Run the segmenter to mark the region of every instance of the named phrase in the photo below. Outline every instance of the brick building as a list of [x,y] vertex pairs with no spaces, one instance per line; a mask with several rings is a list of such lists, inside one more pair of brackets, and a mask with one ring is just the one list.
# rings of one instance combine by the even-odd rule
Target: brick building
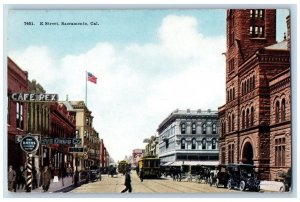
[[25,135],[27,132],[27,111],[28,107],[26,103],[13,101],[10,97],[11,93],[22,92],[28,92],[28,72],[24,71],[13,61],[9,57],[7,63],[8,64],[7,73],[7,82],[8,92],[7,96],[8,101],[7,110],[7,116],[8,144],[7,149],[8,149],[7,153],[8,157],[8,165],[13,165],[14,169],[18,169],[20,165],[24,166],[26,159],[26,155],[24,151],[20,147],[20,145],[15,142],[16,135]]
[[276,43],[276,10],[251,9],[243,10],[233,10],[231,9],[227,11],[227,41],[226,64],[226,105],[219,107],[220,134],[219,141],[220,154],[219,159],[220,163],[247,163],[255,165],[260,175],[261,179],[277,179],[279,172],[288,170],[291,166],[291,119],[290,108],[291,104],[290,77],[290,43],[289,18],[287,18],[288,32],[288,36],[280,43]]

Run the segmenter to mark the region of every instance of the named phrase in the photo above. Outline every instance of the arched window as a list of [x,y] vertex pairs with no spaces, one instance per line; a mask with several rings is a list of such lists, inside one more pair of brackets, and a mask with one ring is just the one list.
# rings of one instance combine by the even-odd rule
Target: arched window
[[192,140],[192,149],[196,149],[196,139],[194,137]]
[[214,137],[212,140],[212,149],[215,150],[216,148],[216,139]]
[[246,93],[250,92],[250,79],[247,80],[248,92]]
[[242,86],[241,90],[242,88],[242,96],[244,93],[244,83],[242,81],[241,86]]
[[253,126],[254,124],[254,108],[252,105],[251,109],[251,113],[250,122],[250,126]]
[[196,134],[196,124],[194,122],[192,125],[192,134]]
[[246,128],[245,127],[245,111],[243,109],[242,114],[242,129]]
[[207,127],[205,123],[202,125],[202,134],[206,134],[206,127]]
[[233,88],[233,101],[235,98],[235,88]]
[[228,120],[228,131],[231,132],[231,115],[229,115]]
[[229,91],[227,89],[227,102],[231,101],[229,99]]
[[249,126],[249,109],[247,109],[246,114],[246,128],[250,127]]
[[181,139],[181,149],[185,149],[186,141],[185,139]]
[[275,122],[278,123],[279,121],[279,112],[280,114],[279,107],[279,101],[276,102],[275,113]]
[[286,103],[285,99],[283,99],[281,105],[281,121],[285,121],[286,111]]
[[206,138],[202,139],[202,148],[203,150],[206,149],[206,139],[204,139]]
[[212,127],[212,134],[216,134],[217,128],[216,129],[216,124],[213,124]]
[[253,77],[252,81],[253,85],[253,90],[255,87],[255,76],[253,75],[252,79]]
[[231,128],[233,132],[234,130],[234,114],[232,114],[232,120],[231,118],[232,125]]
[[182,123],[181,126],[181,134],[185,134],[186,130],[186,126],[185,123]]

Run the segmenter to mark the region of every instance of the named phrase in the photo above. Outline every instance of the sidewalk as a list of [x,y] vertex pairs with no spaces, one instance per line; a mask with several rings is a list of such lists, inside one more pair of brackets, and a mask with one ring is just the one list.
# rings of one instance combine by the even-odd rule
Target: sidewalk
[[284,186],[283,182],[269,181],[261,181],[260,184],[260,189],[262,190],[269,191],[280,192],[284,191]]
[[[64,185],[63,187],[61,179],[57,182],[53,182],[53,179],[51,179],[51,181],[49,189],[46,193],[53,193],[63,189],[71,188],[69,187],[73,186],[72,177],[65,177],[64,180]],[[39,186],[41,187],[31,190],[31,193],[44,193],[42,186]],[[14,193],[27,193],[26,190],[18,190],[15,192],[11,192]]]

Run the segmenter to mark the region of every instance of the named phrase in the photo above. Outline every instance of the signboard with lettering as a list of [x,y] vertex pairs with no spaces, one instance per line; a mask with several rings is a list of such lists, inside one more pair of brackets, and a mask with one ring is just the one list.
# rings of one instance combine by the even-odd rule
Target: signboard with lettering
[[47,102],[51,102],[58,101],[58,94],[44,94],[26,93],[12,93],[10,97],[11,97],[11,99],[15,101],[28,102]]
[[82,142],[81,138],[43,138],[41,143],[42,145],[57,144],[69,144],[80,145]]
[[39,147],[39,141],[34,137],[30,135],[25,135],[27,136],[24,136],[20,142],[21,149],[27,153],[32,153],[36,152]]
[[69,152],[72,153],[81,153],[85,152],[85,148],[83,147],[69,147]]

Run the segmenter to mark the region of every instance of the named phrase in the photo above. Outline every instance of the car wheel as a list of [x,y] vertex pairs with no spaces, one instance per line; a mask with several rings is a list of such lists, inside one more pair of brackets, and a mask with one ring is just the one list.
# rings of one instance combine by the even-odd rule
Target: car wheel
[[232,184],[230,179],[227,184],[227,188],[230,189],[232,189]]
[[240,191],[244,191],[245,189],[245,181],[241,181],[239,187]]
[[257,188],[257,192],[261,191],[260,190],[260,186],[258,184]]
[[217,177],[216,182],[216,186],[218,189],[219,185],[219,179]]

